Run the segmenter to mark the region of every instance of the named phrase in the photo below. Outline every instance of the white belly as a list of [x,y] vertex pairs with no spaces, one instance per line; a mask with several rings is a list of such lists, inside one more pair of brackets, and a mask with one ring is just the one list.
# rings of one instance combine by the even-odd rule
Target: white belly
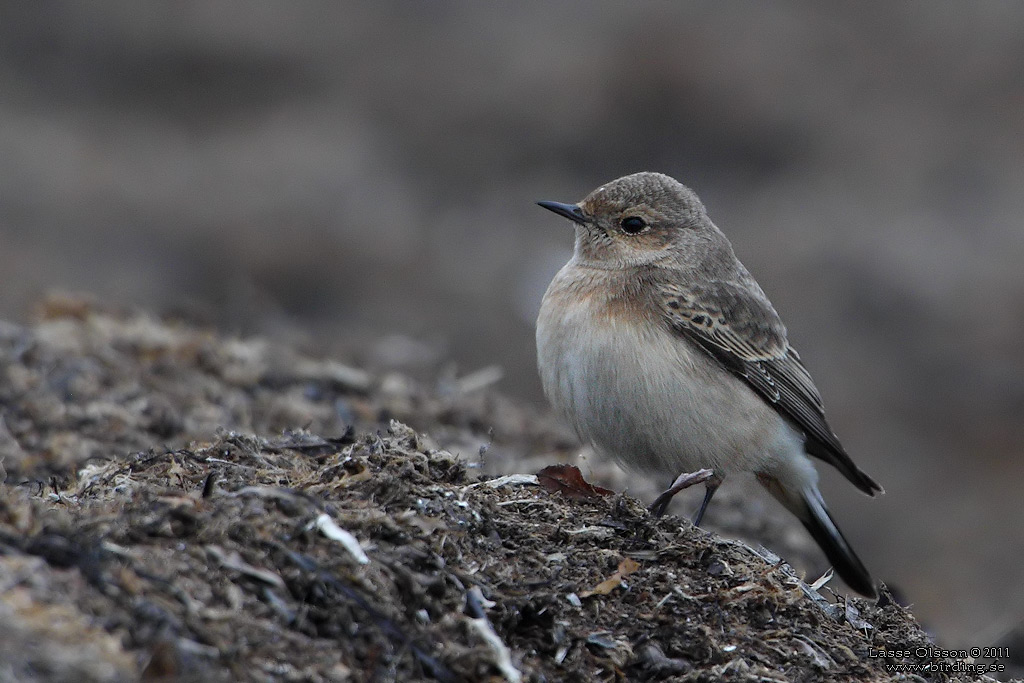
[[795,451],[802,455],[802,437],[748,386],[725,370],[711,357],[658,321],[637,325],[606,315],[594,315],[599,302],[559,306],[549,292],[542,306],[537,329],[538,359],[543,388],[549,400],[583,439],[626,468],[668,477],[709,466],[721,477],[736,471],[772,472]]

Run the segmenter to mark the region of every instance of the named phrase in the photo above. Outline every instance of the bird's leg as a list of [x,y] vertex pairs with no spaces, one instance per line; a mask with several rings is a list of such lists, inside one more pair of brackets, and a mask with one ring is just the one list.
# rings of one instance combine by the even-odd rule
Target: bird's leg
[[[669,488],[659,495],[649,509],[656,518],[664,514],[671,499],[679,492],[687,488],[703,482],[708,482],[708,492],[695,523],[698,524],[705,508],[710,499],[711,495],[721,482],[721,479],[715,476],[711,469],[702,469],[696,472],[680,474]],[[712,488],[711,482],[715,482]]]
[[700,507],[693,520],[693,525],[699,527],[705,512],[714,494],[722,482],[722,478],[716,476],[712,476],[705,482],[706,490],[705,495]]

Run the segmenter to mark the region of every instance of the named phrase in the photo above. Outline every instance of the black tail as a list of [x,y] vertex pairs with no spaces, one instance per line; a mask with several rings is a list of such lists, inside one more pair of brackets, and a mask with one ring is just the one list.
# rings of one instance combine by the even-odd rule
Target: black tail
[[857,592],[869,598],[877,598],[877,590],[870,574],[840,531],[826,508],[818,492],[811,492],[805,495],[806,515],[798,515],[805,527],[824,552],[838,574],[848,586]]

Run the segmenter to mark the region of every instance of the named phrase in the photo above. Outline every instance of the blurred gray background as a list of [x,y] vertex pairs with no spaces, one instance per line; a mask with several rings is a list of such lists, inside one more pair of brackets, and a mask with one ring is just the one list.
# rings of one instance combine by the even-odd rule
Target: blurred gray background
[[637,170],[661,170],[694,187],[779,310],[825,398],[832,423],[857,461],[886,487],[887,496],[868,501],[833,472],[823,473],[834,512],[873,571],[903,590],[920,619],[949,647],[985,645],[1024,615],[1024,419],[1024,5],[1015,2],[691,3],[268,3],[203,1],[155,3],[3,3],[0,36],[0,316],[22,321],[43,292],[55,287],[93,292],[102,301],[180,311],[238,333],[306,331],[309,343],[360,362],[399,364],[428,356],[456,359],[464,372],[495,362],[506,370],[502,390],[542,406],[534,368],[533,319],[546,283],[571,251],[569,224],[533,205],[535,199],[575,201],[603,182]]

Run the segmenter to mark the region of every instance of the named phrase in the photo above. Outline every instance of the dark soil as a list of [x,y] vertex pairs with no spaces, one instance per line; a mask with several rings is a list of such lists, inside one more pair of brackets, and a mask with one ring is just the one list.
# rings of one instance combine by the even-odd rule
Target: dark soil
[[[677,680],[681,681],[978,680],[967,668],[984,662],[916,653],[933,646],[909,613],[884,593],[878,604],[810,588],[779,558],[674,518],[652,519],[639,501],[620,495],[550,493],[533,478],[487,479],[474,458],[452,455],[470,448],[512,461],[569,451],[574,445],[552,421],[489,390],[485,375],[426,386],[395,373],[367,373],[260,339],[231,339],[178,322],[100,310],[85,301],[50,299],[30,328],[0,322],[0,447],[8,477],[0,495],[0,681],[230,680],[283,681]],[[936,665],[934,670],[899,674],[885,664]],[[894,657],[869,656],[879,650],[911,651]]]

